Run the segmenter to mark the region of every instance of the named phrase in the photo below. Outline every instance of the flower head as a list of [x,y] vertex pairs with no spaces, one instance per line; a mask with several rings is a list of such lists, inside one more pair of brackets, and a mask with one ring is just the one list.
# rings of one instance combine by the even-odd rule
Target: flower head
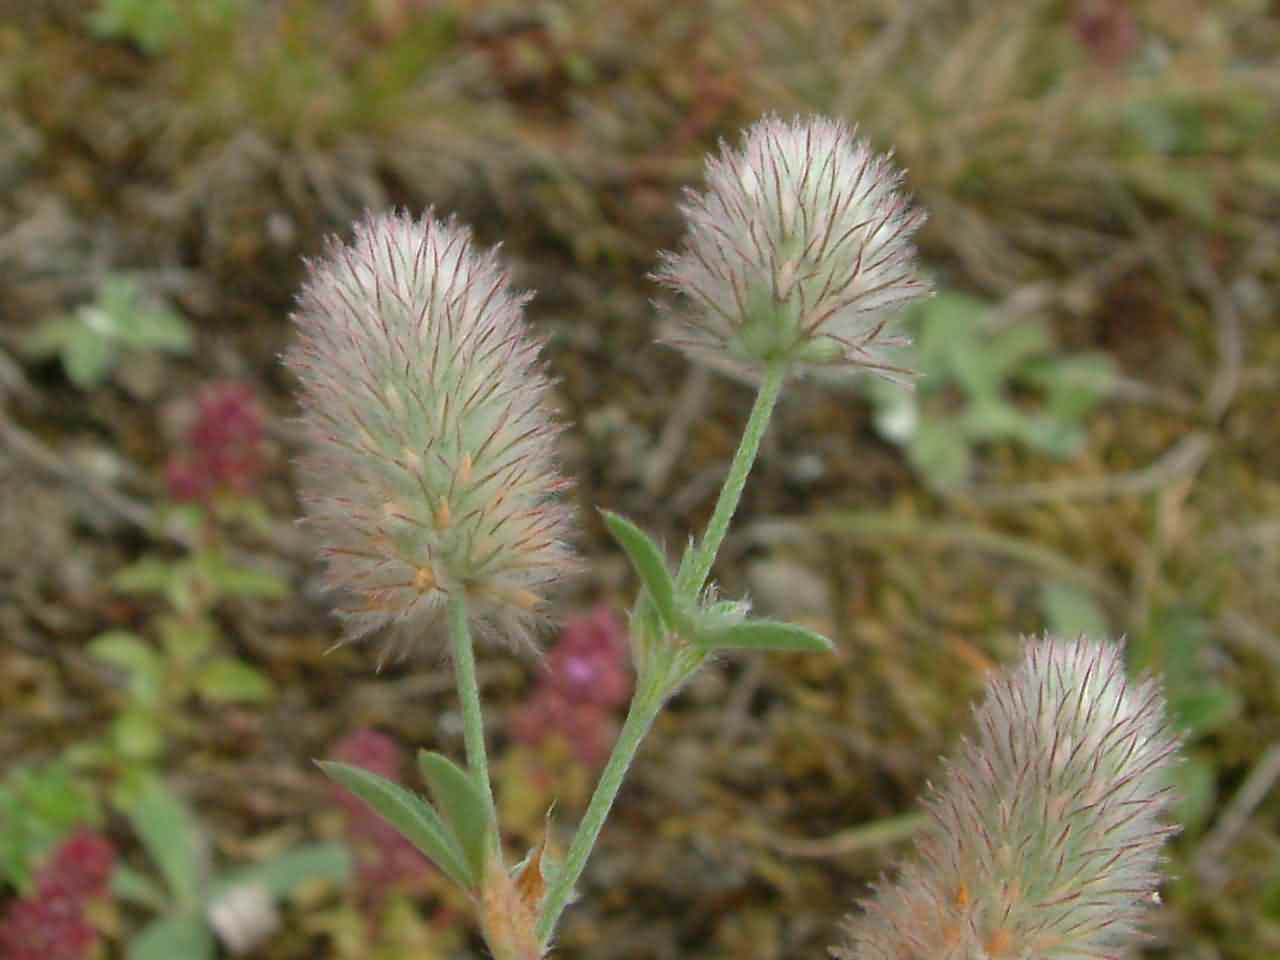
[[177,501],[206,501],[221,493],[248,494],[266,471],[266,427],[263,409],[252,388],[242,383],[223,382],[208,385],[200,392],[193,417],[184,437],[185,451],[171,458],[165,471],[170,495]]
[[602,606],[565,622],[558,642],[548,651],[545,679],[571,701],[589,702],[608,708],[619,706],[629,699],[631,691],[631,678],[626,626],[611,607]]
[[499,629],[508,637],[520,637],[544,605],[544,592],[570,565],[568,509],[558,495],[567,485],[555,467],[554,446],[558,432],[547,412],[548,381],[539,364],[540,341],[530,335],[522,315],[527,296],[514,292],[495,252],[475,250],[469,230],[455,223],[398,214],[372,215],[358,225],[351,245],[333,242],[326,257],[312,264],[295,319],[300,337],[285,360],[299,378],[310,449],[302,462],[302,486],[310,522],[326,539],[327,585],[346,594],[340,609],[350,639],[392,623],[421,631],[441,614],[449,591],[465,590],[474,623]]
[[611,607],[601,606],[566,621],[556,644],[548,652],[540,679],[531,697],[512,715],[511,736],[521,743],[537,745],[558,738],[566,742],[579,762],[589,768],[597,768],[606,761],[618,734],[614,710],[629,699],[632,685],[625,625]]
[[39,889],[55,885],[79,902],[100,898],[109,893],[109,883],[115,860],[115,849],[108,839],[88,828],[81,828],[63,840],[36,878]]
[[1031,642],[1023,665],[992,683],[985,703],[977,710],[977,739],[965,745],[930,806],[932,828],[920,845],[921,863],[906,866],[895,884],[883,886],[849,927],[849,947],[836,955],[847,960],[999,960],[1034,957],[1038,960],[1095,960],[1112,956],[1133,937],[1145,907],[1155,899],[1160,846],[1172,829],[1159,822],[1172,797],[1166,779],[1178,746],[1165,721],[1163,698],[1152,680],[1133,685],[1126,679],[1121,648],[1105,643],[1048,639]]
[[97,939],[96,931],[85,916],[88,902],[107,896],[115,855],[114,848],[106,838],[86,828],[81,828],[62,841],[36,877],[36,891],[10,903],[0,920],[0,958],[7,960],[76,960],[88,956]]
[[788,122],[768,116],[747,130],[740,151],[722,144],[720,155],[707,161],[707,192],[690,192],[681,208],[689,224],[683,252],[665,255],[656,278],[690,300],[679,318],[689,334],[674,341],[693,355],[751,372],[777,362],[808,372],[819,368],[893,370],[883,349],[905,342],[887,327],[895,309],[929,291],[918,275],[911,236],[926,218],[898,190],[901,176],[840,121],[818,118]]

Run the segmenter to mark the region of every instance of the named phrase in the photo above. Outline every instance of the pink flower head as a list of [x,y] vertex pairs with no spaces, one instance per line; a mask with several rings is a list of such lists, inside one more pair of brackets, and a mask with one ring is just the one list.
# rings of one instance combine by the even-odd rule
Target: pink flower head
[[511,734],[517,742],[533,745],[540,745],[558,737],[568,744],[578,762],[589,768],[599,767],[607,758],[617,736],[617,726],[611,711],[600,704],[588,701],[574,702],[553,686],[539,686],[531,697],[512,717]]
[[570,701],[592,703],[605,707],[619,706],[628,699],[631,689],[630,663],[626,637],[626,627],[616,612],[602,605],[589,613],[570,619],[562,628],[558,642],[550,651],[547,660],[547,680]]
[[96,932],[84,919],[82,906],[55,888],[46,892],[20,899],[11,904],[0,923],[0,959],[5,960],[82,960],[96,941]]
[[82,828],[63,840],[49,860],[37,875],[36,884],[42,895],[55,889],[75,902],[80,903],[105,896],[108,892],[109,882],[115,859],[115,848],[106,838],[87,828]]
[[1115,69],[1129,61],[1137,51],[1140,42],[1139,25],[1129,0],[1079,0],[1076,5],[1074,28],[1077,39],[1094,63],[1103,68]]
[[252,388],[244,384],[225,382],[206,386],[200,393],[194,418],[184,438],[184,450],[172,458],[165,471],[170,497],[180,501],[202,501],[222,492],[245,494],[252,490],[266,469],[266,439],[265,418],[260,404]]
[[86,902],[106,895],[115,855],[113,846],[104,837],[84,828],[63,841],[37,875],[35,893],[12,902],[0,922],[0,960],[82,960],[96,941],[96,933],[85,917]]

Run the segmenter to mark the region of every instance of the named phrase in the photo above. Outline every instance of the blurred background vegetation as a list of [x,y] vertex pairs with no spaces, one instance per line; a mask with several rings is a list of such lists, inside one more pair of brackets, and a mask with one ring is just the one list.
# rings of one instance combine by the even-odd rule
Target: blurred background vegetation
[[[293,525],[291,387],[277,364],[305,257],[368,208],[455,211],[505,251],[549,341],[588,563],[564,610],[626,609],[628,574],[591,507],[621,510],[677,547],[704,522],[749,404],[749,391],[653,344],[654,252],[679,240],[679,189],[698,182],[704,153],[766,111],[844,116],[908,170],[907,185],[930,216],[920,244],[940,294],[910,317],[922,379],[914,394],[800,385],[786,395],[717,572],[728,592],[837,637],[836,656],[728,660],[704,671],[662,718],[638,762],[560,938],[563,958],[820,958],[846,913],[913,830],[915,802],[959,735],[987,670],[1016,656],[1021,635],[1046,629],[1127,636],[1132,667],[1162,673],[1188,746],[1164,906],[1154,912],[1150,957],[1256,960],[1280,955],[1280,455],[1274,438],[1280,406],[1280,4],[1266,0],[578,0],[541,3],[426,0],[0,0],[0,901],[0,956],[198,958],[241,947],[259,958],[480,956],[451,893],[326,786],[309,761],[335,755],[393,774],[409,745],[462,753],[448,666],[434,655],[382,669],[370,647],[331,648],[337,632],[311,582],[313,555]],[[541,700],[552,669],[496,651],[481,664],[511,845],[536,842],[549,804],[561,832],[578,818],[617,709]],[[106,848],[114,882],[71,897],[63,862],[94,876]],[[57,927],[42,912],[55,894],[71,905]],[[565,650],[613,648],[564,636]]]

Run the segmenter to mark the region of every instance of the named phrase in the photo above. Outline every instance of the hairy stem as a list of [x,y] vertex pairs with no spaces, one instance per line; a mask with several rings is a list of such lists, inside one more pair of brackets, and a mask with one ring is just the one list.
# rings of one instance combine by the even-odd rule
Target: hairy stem
[[545,897],[536,930],[539,941],[545,946],[552,934],[584,869],[637,750],[662,706],[665,692],[661,685],[651,684],[638,691],[632,702],[626,719],[561,868]]
[[447,605],[448,630],[452,648],[457,689],[462,708],[464,736],[468,766],[482,789],[487,801],[490,820],[496,827],[496,812],[489,775],[479,688],[477,679],[473,645],[467,617],[466,595],[464,589],[456,588],[449,593]]
[[721,544],[736,510],[780,393],[786,373],[786,366],[776,362],[767,368],[741,439],[722,488],[716,505],[701,542],[687,554],[682,562],[678,577],[678,588],[688,596],[696,597],[705,584]]
[[[672,672],[677,665],[667,654],[641,668],[636,693],[623,726],[564,861],[544,899],[536,930],[539,942],[546,947],[582,873],[638,749],[670,692],[689,670]],[[786,366],[776,363],[767,368],[743,434],[701,543],[686,554],[678,575],[678,589],[694,598],[702,589],[735,512],[785,380]]]

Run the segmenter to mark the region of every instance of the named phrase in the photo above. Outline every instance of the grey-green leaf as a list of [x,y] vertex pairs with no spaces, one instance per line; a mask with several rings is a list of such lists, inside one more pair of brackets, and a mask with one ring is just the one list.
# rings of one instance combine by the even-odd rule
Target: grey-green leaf
[[459,885],[469,890],[476,886],[477,880],[471,873],[467,858],[435,810],[418,795],[394,783],[361,768],[334,762],[318,762],[326,774],[366,803]]
[[120,900],[147,907],[156,912],[164,911],[166,904],[165,893],[149,877],[124,865],[118,865],[113,870],[110,881],[110,889],[114,897]]
[[467,858],[473,876],[482,878],[491,840],[497,828],[490,819],[488,802],[483,790],[472,776],[441,754],[420,749],[418,756],[419,768],[430,789],[435,802]]
[[178,353],[189,353],[193,340],[190,328],[182,316],[167,308],[139,307],[120,323],[120,340],[130,346],[163,350]]
[[142,785],[128,814],[131,823],[148,854],[163,876],[175,901],[184,908],[195,907],[199,902],[202,883],[203,839],[199,826],[181,800],[158,778],[150,778]]
[[62,348],[62,358],[65,371],[69,379],[80,389],[90,389],[102,383],[116,359],[115,349],[105,337],[82,326]]
[[269,678],[250,665],[234,657],[220,657],[212,659],[200,667],[195,677],[195,685],[201,696],[213,703],[233,703],[262,702],[270,698],[273,688]]
[[129,945],[127,952],[128,960],[212,960],[216,954],[216,946],[211,932],[198,913],[187,913],[180,915],[160,918],[150,924]]
[[43,322],[20,341],[23,351],[31,356],[43,357],[58,353],[83,329],[83,323],[75,316],[63,316]]
[[813,652],[830,652],[833,648],[831,641],[817,633],[795,625],[782,622],[766,620],[752,620],[732,626],[700,632],[694,639],[695,645],[705,650],[722,649],[763,650]]
[[199,573],[222,595],[248,598],[276,599],[284,596],[288,587],[281,578],[270,571],[249,567],[234,566],[222,553],[209,552],[201,556],[198,562]]
[[1072,584],[1060,582],[1050,582],[1043,585],[1041,591],[1041,606],[1048,630],[1057,635],[1072,637],[1085,635],[1095,640],[1100,640],[1111,635],[1110,625],[1104,612],[1087,590]]
[[340,885],[346,882],[351,872],[352,858],[346,847],[338,844],[309,844],[285,852],[263,863],[234,871],[223,878],[218,885],[220,891],[239,886],[258,886],[264,889],[274,898],[283,898],[303,883],[322,880]]
[[602,511],[605,523],[611,534],[623,549],[669,630],[677,630],[677,623],[674,585],[664,554],[648,535],[620,515],[607,511]]
[[178,574],[177,565],[157,557],[147,557],[121,569],[112,577],[111,584],[114,589],[124,594],[142,594],[163,593],[167,591]]
[[148,705],[155,705],[159,700],[165,680],[164,664],[154,650],[135,634],[124,630],[110,630],[94,638],[88,646],[89,653],[95,658],[125,672],[128,677],[130,691],[139,702]]

